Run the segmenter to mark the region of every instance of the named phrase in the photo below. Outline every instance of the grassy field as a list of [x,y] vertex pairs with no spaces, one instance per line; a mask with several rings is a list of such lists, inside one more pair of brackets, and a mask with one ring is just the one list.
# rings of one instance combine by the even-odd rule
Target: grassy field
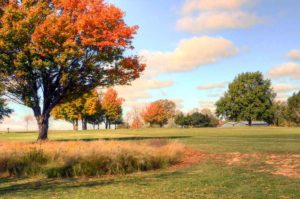
[[[90,141],[102,139],[107,140],[117,140],[127,142],[139,140],[158,139],[168,139],[175,140],[204,153],[206,157],[196,165],[179,169],[167,169],[149,172],[99,178],[51,179],[40,178],[24,179],[0,178],[0,198],[250,198],[300,198],[300,128],[229,128],[227,129],[150,129],[106,131],[89,131],[83,132],[61,131],[50,132],[50,140],[63,141],[70,140],[74,141],[79,140]],[[20,133],[0,134],[0,141],[22,141],[35,141],[37,133],[31,132],[29,133]]]

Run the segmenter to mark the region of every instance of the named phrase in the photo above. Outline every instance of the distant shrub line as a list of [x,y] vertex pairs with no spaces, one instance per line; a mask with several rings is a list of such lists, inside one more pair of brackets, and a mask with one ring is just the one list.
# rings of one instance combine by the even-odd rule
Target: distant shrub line
[[[23,153],[21,151],[22,147],[11,153],[0,157],[0,175],[8,175],[12,177],[21,177],[44,176],[51,178],[61,178],[87,176],[96,176],[120,174],[127,174],[140,171],[145,171],[165,168],[177,162],[180,158],[183,146],[177,143],[169,143],[167,142],[159,145],[148,142],[147,144],[137,143],[132,143],[134,148],[133,150],[128,150],[127,142],[124,147],[123,145],[114,143],[113,146],[118,145],[110,150],[108,149],[97,151],[98,147],[95,148],[95,142],[91,148],[87,148],[85,152],[81,153],[84,147],[79,146],[78,150],[71,148],[67,148],[71,145],[67,143],[64,147],[60,146],[60,152],[54,151],[49,151],[50,148],[41,146],[40,148],[36,147],[30,149]],[[109,147],[107,145],[103,147]]]

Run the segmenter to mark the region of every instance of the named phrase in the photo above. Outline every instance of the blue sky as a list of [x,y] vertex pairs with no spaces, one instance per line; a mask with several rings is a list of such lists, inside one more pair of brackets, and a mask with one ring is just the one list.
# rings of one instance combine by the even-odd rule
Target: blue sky
[[[238,73],[252,71],[260,71],[273,82],[274,89],[278,94],[278,100],[284,100],[295,91],[300,90],[300,25],[299,0],[288,0],[282,1],[272,0],[159,0],[108,0],[126,12],[126,22],[131,25],[139,25],[139,30],[134,41],[135,48],[132,53],[141,55],[148,66],[143,77],[133,83],[131,87],[116,87],[120,95],[126,99],[125,108],[126,112],[134,106],[141,107],[146,103],[161,98],[173,99],[183,111],[188,111],[194,108],[203,108],[207,107],[213,109],[213,104],[226,89],[227,85]],[[4,121],[0,126],[0,131],[9,127],[13,130],[21,130],[25,128],[23,117],[31,112],[28,108],[13,104],[9,104],[15,111],[11,118]],[[56,121],[51,121],[50,128],[57,129],[62,127],[69,129],[71,125]],[[30,128],[35,129],[34,121],[30,123]]]

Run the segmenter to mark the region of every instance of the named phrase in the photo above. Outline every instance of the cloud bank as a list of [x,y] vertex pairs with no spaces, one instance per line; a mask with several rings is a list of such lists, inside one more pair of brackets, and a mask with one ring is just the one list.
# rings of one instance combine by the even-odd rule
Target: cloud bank
[[177,27],[179,30],[194,33],[204,33],[216,31],[226,29],[235,29],[246,28],[251,27],[262,22],[262,19],[255,14],[244,10],[247,10],[243,8],[248,7],[254,2],[250,0],[186,0],[182,8],[181,13],[182,17],[177,21]]

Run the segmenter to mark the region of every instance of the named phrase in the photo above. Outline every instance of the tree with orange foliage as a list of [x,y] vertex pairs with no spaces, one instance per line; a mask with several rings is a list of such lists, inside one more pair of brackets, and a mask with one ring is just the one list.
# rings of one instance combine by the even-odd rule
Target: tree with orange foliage
[[104,94],[103,100],[102,103],[102,107],[104,111],[105,119],[105,123],[106,129],[111,128],[111,125],[112,123],[116,125],[118,123],[122,120],[122,105],[124,101],[124,99],[123,98],[119,98],[118,95],[117,91],[112,88],[109,88]]
[[137,30],[137,26],[130,27],[124,21],[124,13],[118,8],[101,0],[24,0],[20,1],[14,0],[5,0],[0,2],[0,80],[5,86],[12,99],[19,103],[31,108],[37,121],[39,129],[38,140],[46,140],[48,136],[48,131],[50,114],[54,107],[63,101],[78,97],[99,86],[123,85],[139,77],[146,65],[141,64],[137,56],[127,56],[126,50],[131,50],[133,37]]
[[142,113],[141,115],[145,122],[145,123],[149,123],[151,127],[156,124],[156,125],[160,125],[158,126],[163,127],[163,125],[167,124],[168,120],[174,117],[175,113],[175,110],[176,106],[174,102],[167,100],[159,100],[152,103],[148,106],[146,108]]

